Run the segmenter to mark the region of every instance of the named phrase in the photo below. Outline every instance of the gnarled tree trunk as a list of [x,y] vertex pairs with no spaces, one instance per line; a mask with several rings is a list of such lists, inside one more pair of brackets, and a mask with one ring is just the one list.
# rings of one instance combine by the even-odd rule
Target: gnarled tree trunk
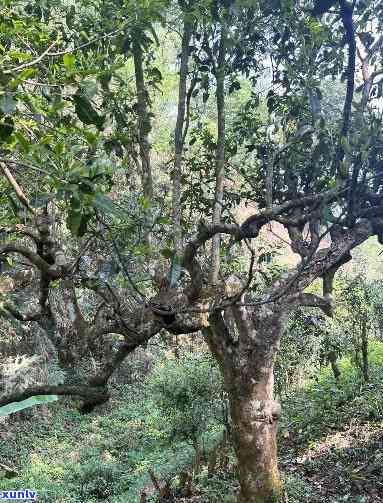
[[88,351],[85,337],[87,329],[87,324],[83,316],[79,307],[74,286],[70,280],[64,280],[51,297],[51,309],[56,328],[56,348],[58,352],[58,358],[61,366],[65,368],[77,363]]
[[211,326],[208,332],[208,342],[221,367],[224,377],[225,386],[229,396],[232,427],[232,438],[237,458],[240,487],[239,503],[276,503],[282,500],[283,491],[277,463],[277,447],[276,443],[277,423],[281,406],[273,398],[274,378],[273,374],[274,358],[279,343],[284,315],[279,309],[274,312],[268,309],[261,309],[259,315],[250,317],[244,308],[233,308],[223,315],[216,312],[210,318]]
[[239,503],[268,503],[281,501],[282,487],[277,464],[277,450],[276,437],[277,429],[278,405],[273,399],[273,367],[271,366],[263,371],[261,378],[243,393],[243,385],[236,389],[236,393],[230,392],[230,406],[232,423],[233,441],[238,463],[238,471],[241,490],[239,499]]

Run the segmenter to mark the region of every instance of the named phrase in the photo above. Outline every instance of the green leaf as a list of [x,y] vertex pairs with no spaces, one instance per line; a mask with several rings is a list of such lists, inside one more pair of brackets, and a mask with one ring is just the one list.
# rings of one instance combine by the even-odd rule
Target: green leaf
[[18,80],[21,81],[23,81],[33,77],[38,73],[36,68],[25,68],[18,76]]
[[98,83],[96,79],[88,78],[89,79],[85,79],[81,84],[81,88],[83,96],[84,95],[90,99],[94,97],[97,94],[98,90]]
[[81,122],[88,125],[96,125],[97,129],[102,129],[103,125],[105,121],[105,117],[98,114],[94,109],[88,98],[82,95],[76,94],[73,98],[75,105],[75,110],[77,115]]
[[18,402],[13,402],[4,406],[0,407],[0,417],[3,417],[27,408],[42,404],[48,403],[59,400],[57,395],[36,395],[25,400]]
[[171,249],[169,248],[165,248],[160,251],[160,252],[163,257],[169,259],[173,257],[174,253],[175,252]]
[[330,207],[326,206],[323,209],[323,217],[322,215],[323,223],[325,224],[332,223],[336,221]]
[[171,223],[171,222],[170,218],[166,217],[159,217],[156,219],[156,223],[160,225],[170,225]]
[[72,71],[74,69],[75,61],[75,57],[74,55],[70,53],[66,53],[65,55],[64,53],[63,60],[64,66],[70,71]]
[[122,217],[126,216],[125,215],[125,214],[109,197],[99,194],[97,194],[94,199],[93,202],[93,206],[98,210],[106,214],[110,214]]
[[72,233],[76,236],[82,237],[85,234],[87,229],[87,225],[89,217],[85,215],[79,211],[70,210],[68,214],[67,221],[67,226]]
[[2,142],[6,142],[11,135],[14,129],[14,123],[11,117],[8,116],[4,118],[4,123],[0,124],[0,143]]
[[143,210],[148,210],[150,207],[150,201],[148,199],[143,196],[141,196],[138,201],[139,203],[139,204]]
[[14,136],[18,144],[20,145],[21,149],[24,153],[28,153],[30,151],[31,145],[30,141],[20,132],[19,131],[15,131],[14,134]]
[[9,266],[12,267],[14,266],[14,260],[12,258],[8,257],[5,258],[7,259],[5,259]]

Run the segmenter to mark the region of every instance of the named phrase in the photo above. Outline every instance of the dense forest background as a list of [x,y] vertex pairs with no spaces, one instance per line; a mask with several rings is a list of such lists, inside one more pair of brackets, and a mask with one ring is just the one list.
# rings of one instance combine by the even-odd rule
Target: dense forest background
[[158,0],[2,0],[0,14],[0,491],[32,488],[38,492],[38,502],[226,502],[253,503],[306,502],[383,503],[383,126],[383,4],[377,0],[334,1]]

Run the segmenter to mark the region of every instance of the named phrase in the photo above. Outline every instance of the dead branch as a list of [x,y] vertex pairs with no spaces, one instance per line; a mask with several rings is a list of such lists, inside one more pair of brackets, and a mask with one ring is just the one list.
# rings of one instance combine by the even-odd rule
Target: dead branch
[[14,190],[17,197],[23,206],[29,210],[33,215],[35,212],[31,207],[29,202],[22,189],[8,168],[1,162],[0,163],[0,168],[7,180]]

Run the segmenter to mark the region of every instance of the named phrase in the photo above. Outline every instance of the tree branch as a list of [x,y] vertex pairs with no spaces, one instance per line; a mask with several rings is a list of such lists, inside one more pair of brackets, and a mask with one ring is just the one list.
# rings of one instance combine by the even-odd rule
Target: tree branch
[[184,11],[184,17],[181,54],[181,61],[179,73],[178,102],[176,125],[174,132],[174,139],[175,157],[172,184],[172,220],[174,236],[174,245],[176,253],[180,253],[182,245],[181,212],[182,214],[181,203],[181,189],[182,167],[182,154],[184,146],[184,138],[183,134],[185,118],[185,110],[188,103],[188,114],[189,112],[189,104],[191,93],[187,96],[187,84],[190,40],[192,35],[192,24],[190,18],[190,14]]
[[189,272],[190,278],[190,284],[187,290],[187,295],[190,301],[198,298],[202,288],[203,280],[201,267],[196,257],[199,250],[204,244],[216,234],[221,233],[232,235],[237,239],[241,239],[240,231],[236,225],[225,224],[207,225],[203,222],[200,222],[198,232],[196,237],[188,242],[185,248],[182,256],[181,265]]
[[331,299],[323,297],[310,293],[298,293],[288,297],[286,301],[290,306],[296,306],[315,307],[320,309],[328,316],[332,317],[333,313],[333,308],[332,304]]
[[40,271],[48,275],[52,274],[51,273],[51,266],[43,259],[37,254],[33,252],[26,247],[12,244],[8,244],[6,245],[0,246],[0,255],[5,255],[11,253],[16,253],[21,255],[30,261],[32,265],[36,266]]
[[31,207],[29,202],[22,189],[8,168],[1,162],[0,163],[0,168],[6,178],[14,190],[16,194],[17,197],[24,207],[28,209],[33,215],[35,212]]
[[41,319],[42,318],[44,314],[41,310],[34,313],[24,314],[23,314],[18,310],[8,303],[5,304],[1,306],[0,307],[0,315],[1,313],[1,309],[2,309],[7,312],[11,315],[17,320],[21,322],[37,321]]
[[346,74],[347,81],[346,86],[346,94],[343,109],[343,122],[341,130],[341,140],[336,153],[336,167],[340,179],[347,179],[349,173],[344,173],[340,169],[341,162],[343,161],[344,155],[344,148],[341,142],[347,139],[350,126],[352,103],[354,93],[355,81],[356,55],[356,48],[355,31],[353,19],[353,15],[354,5],[350,6],[348,1],[344,0],[340,0],[340,13],[345,33],[345,37],[348,48],[348,60]]
[[[218,131],[215,161],[215,200],[213,210],[212,224],[215,225],[219,224],[221,220],[225,171],[225,77],[226,73],[225,62],[228,31],[224,20],[221,27],[217,65],[215,70],[216,84],[217,129]],[[219,275],[220,265],[220,244],[221,240],[219,232],[212,237],[211,250],[211,268],[209,276],[209,282],[213,285],[217,284]]]
[[3,71],[4,74],[11,74],[15,72],[17,72],[25,68],[30,67],[38,63],[46,56],[50,56],[52,54],[49,54],[50,50],[57,44],[57,41],[54,41],[42,54],[35,59],[29,62],[20,65],[11,69]]

